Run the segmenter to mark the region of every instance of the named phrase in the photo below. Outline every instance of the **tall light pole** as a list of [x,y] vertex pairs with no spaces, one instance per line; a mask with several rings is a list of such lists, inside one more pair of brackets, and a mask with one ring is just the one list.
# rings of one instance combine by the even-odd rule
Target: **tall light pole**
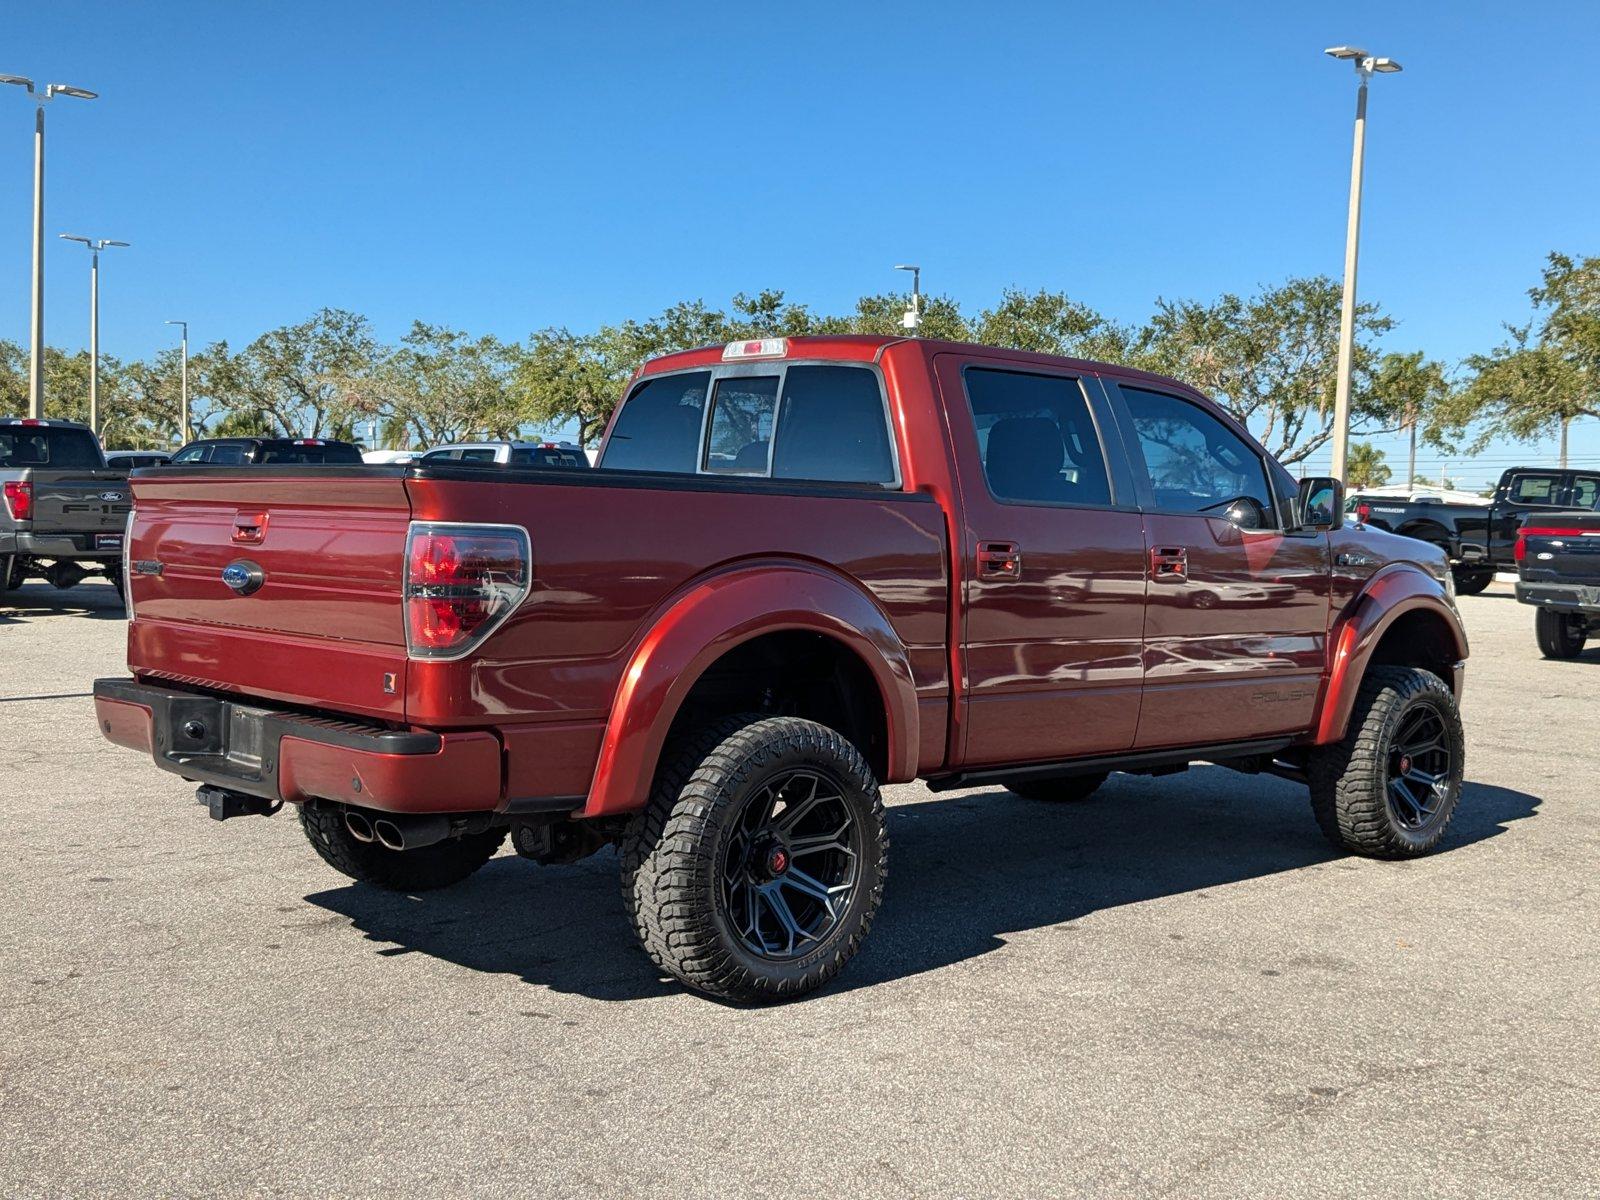
[[1354,132],[1336,387],[1331,474],[1342,481],[1346,475],[1350,418],[1350,404],[1357,280],[1357,266],[1368,83],[1373,73],[1397,73],[1403,68],[1393,59],[1370,56],[1367,51],[1349,46],[1329,47],[1324,53],[1337,59],[1353,61],[1359,81]]
[[908,264],[895,265],[895,270],[912,272],[913,278],[913,286],[911,306],[902,317],[902,325],[914,335],[920,325],[922,317],[920,289],[920,266]]
[[98,437],[100,432],[98,384],[99,362],[98,315],[99,286],[98,277],[100,251],[114,247],[129,247],[129,243],[113,240],[91,238],[63,233],[59,235],[62,239],[83,243],[91,249],[90,328],[90,359],[89,424],[92,432]]
[[189,441],[189,404],[187,344],[188,340],[188,322],[184,320],[166,320],[164,324],[181,326],[181,390],[180,413],[180,446]]
[[74,86],[52,83],[39,90],[31,78],[0,74],[0,82],[24,87],[35,102],[33,244],[30,346],[30,418],[43,418],[44,398],[43,283],[44,266],[43,257],[44,222],[43,215],[45,105],[58,94],[88,100],[98,98],[96,93]]

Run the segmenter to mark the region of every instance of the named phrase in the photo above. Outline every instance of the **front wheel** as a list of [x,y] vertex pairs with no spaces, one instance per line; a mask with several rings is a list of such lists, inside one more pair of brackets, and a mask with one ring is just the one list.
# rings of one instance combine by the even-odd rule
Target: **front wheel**
[[622,895],[640,941],[657,965],[692,989],[734,1001],[793,999],[825,984],[853,957],[869,929],[883,892],[888,838],[877,782],[856,747],[838,732],[811,721],[746,714],[710,724],[669,752],[646,807],[631,821],[622,846]]
[[1536,609],[1535,622],[1536,639],[1543,657],[1555,659],[1572,659],[1581,653],[1587,639],[1587,624],[1582,616],[1544,608]]
[[1362,683],[1343,741],[1314,750],[1309,765],[1312,810],[1325,835],[1339,848],[1371,857],[1400,858],[1422,855],[1439,843],[1457,805],[1463,780],[1464,734],[1454,695],[1440,677],[1418,668],[1380,666],[1371,668]]

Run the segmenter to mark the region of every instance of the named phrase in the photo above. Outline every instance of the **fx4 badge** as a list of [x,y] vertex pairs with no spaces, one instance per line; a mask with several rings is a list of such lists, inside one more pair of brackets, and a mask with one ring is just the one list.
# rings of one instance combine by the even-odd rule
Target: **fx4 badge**
[[222,580],[231,590],[240,595],[248,595],[260,589],[265,581],[265,572],[258,564],[245,560],[237,560],[224,567],[221,573]]

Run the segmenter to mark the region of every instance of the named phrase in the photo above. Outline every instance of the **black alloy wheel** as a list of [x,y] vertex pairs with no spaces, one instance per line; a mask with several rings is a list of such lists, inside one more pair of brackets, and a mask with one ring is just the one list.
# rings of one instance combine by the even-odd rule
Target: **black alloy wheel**
[[1387,793],[1390,813],[1394,821],[1404,828],[1421,834],[1444,812],[1451,797],[1452,763],[1449,732],[1444,714],[1429,704],[1421,704],[1406,712],[1391,742],[1388,755]]

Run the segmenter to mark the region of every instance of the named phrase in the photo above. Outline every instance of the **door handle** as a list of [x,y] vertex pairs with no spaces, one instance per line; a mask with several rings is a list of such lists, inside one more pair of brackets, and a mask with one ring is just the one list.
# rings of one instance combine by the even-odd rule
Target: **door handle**
[[1016,542],[1002,541],[980,541],[977,550],[977,574],[979,579],[992,580],[1021,580],[1021,547]]
[[1179,547],[1161,547],[1150,549],[1150,578],[1157,582],[1185,582],[1187,578],[1187,549]]

